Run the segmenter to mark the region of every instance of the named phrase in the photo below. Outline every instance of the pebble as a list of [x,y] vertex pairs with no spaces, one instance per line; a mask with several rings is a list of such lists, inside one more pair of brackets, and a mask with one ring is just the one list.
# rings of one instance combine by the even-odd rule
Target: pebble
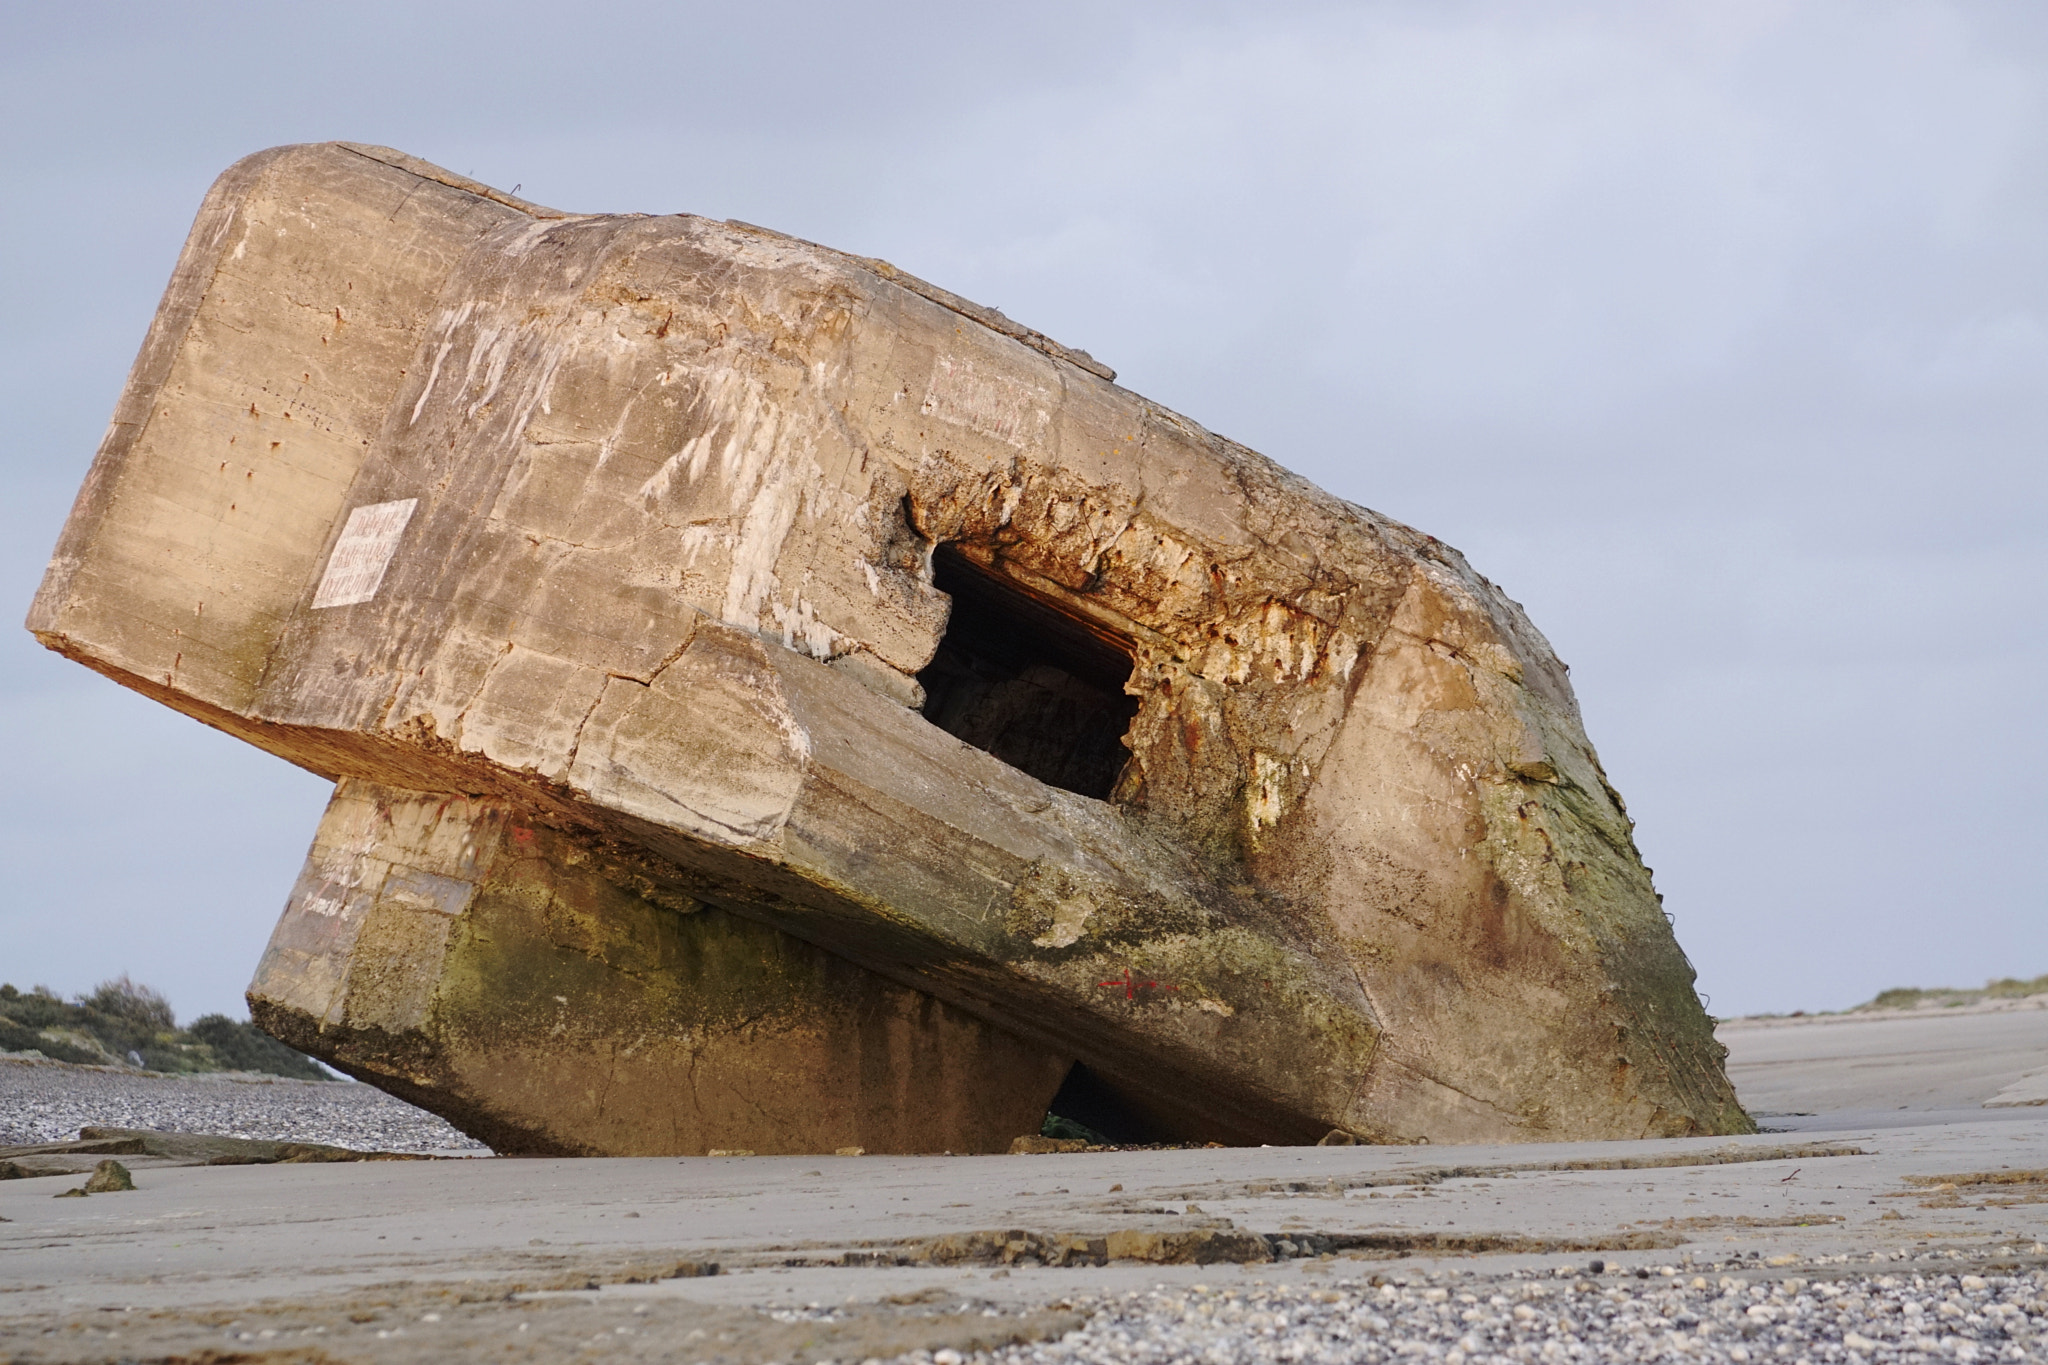
[[312,1082],[245,1075],[163,1075],[54,1063],[0,1059],[0,1145],[23,1145],[74,1139],[82,1126],[124,1127],[280,1141],[315,1142],[361,1150],[487,1154],[489,1150],[436,1116],[362,1083]]
[[[1272,1361],[1325,1365],[1417,1359],[1456,1365],[1547,1365],[1551,1362],[1731,1362],[1735,1365],[1954,1361],[1966,1365],[2043,1360],[2048,1346],[2048,1277],[2038,1271],[2004,1274],[1873,1273],[1818,1280],[1755,1280],[1683,1267],[1671,1279],[1485,1279],[1451,1276],[1385,1282],[1342,1280],[1326,1286],[1163,1287],[1113,1298],[1073,1301],[1091,1320],[1061,1340],[973,1355],[976,1365],[1233,1365]],[[937,1356],[919,1352],[900,1358],[907,1365],[937,1365]]]

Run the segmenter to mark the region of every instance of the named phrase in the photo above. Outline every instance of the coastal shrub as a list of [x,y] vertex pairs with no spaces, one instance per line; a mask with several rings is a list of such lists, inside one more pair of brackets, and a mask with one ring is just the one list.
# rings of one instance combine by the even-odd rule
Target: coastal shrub
[[216,1014],[203,1017],[186,1029],[178,1028],[170,1002],[160,993],[122,975],[67,1003],[42,985],[24,993],[10,984],[0,985],[0,1052],[36,1051],[53,1060],[70,1063],[127,1065],[160,1072],[181,1073],[244,1070],[310,1080],[332,1079],[311,1060],[247,1023]]
[[186,1031],[197,1041],[207,1046],[226,1069],[253,1071],[311,1080],[330,1079],[313,1060],[272,1037],[250,1022],[236,1020],[222,1014],[210,1014],[193,1021]]

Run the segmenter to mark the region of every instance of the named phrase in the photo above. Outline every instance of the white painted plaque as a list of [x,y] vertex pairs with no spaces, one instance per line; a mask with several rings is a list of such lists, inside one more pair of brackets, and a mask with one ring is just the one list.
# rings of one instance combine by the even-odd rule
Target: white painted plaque
[[368,602],[375,596],[401,536],[417,505],[417,498],[355,507],[332,552],[312,603],[314,609]]
[[976,431],[1022,449],[1034,439],[1049,421],[1049,414],[1038,405],[1039,392],[1007,376],[977,372],[973,363],[940,356],[935,362],[927,392],[919,411]]

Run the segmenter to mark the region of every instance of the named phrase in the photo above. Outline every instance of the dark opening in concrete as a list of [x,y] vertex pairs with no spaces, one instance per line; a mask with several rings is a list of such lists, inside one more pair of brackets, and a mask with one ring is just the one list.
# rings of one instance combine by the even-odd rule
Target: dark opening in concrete
[[1175,1137],[1159,1127],[1111,1085],[1078,1061],[1071,1069],[1048,1107],[1047,1134],[1057,1136],[1066,1135],[1050,1131],[1062,1119],[1112,1144],[1138,1144],[1175,1141]]
[[1128,643],[987,571],[950,546],[940,546],[934,557],[934,583],[953,600],[947,631],[932,661],[918,677],[926,692],[924,715],[940,728],[1048,784],[1097,799],[1107,799],[1129,754],[1123,742],[1139,703],[1122,691],[1133,666]]

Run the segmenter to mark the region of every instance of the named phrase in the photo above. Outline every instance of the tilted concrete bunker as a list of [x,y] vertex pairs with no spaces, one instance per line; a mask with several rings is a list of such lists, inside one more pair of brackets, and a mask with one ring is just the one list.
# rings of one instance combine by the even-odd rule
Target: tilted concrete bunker
[[229,169],[208,196],[28,621],[48,647],[339,784],[249,996],[256,1019],[283,1039],[443,1114],[507,1152],[993,1150],[1032,1130],[1052,1096],[1120,1136],[1235,1142],[1528,1140],[1749,1131],[1623,810],[1585,738],[1564,669],[1516,605],[1436,540],[1347,503],[1118,386],[1100,363],[887,266],[734,222],[547,211],[386,149],[330,143],[262,152]]

